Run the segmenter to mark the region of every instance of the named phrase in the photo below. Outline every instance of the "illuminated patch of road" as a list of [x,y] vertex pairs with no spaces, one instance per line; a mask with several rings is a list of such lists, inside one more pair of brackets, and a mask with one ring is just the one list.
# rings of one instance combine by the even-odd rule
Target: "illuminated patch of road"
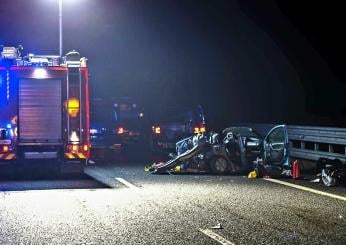
[[221,244],[226,245],[235,245],[235,243],[234,243],[230,241],[229,241],[216,233],[208,229],[199,229],[202,233],[214,240]]
[[115,178],[115,179],[129,188],[133,189],[134,190],[138,191],[141,189],[131,183],[122,178]]
[[282,181],[275,179],[264,179],[264,180],[272,182],[283,185],[298,189],[310,192],[321,195],[326,196],[340,200],[345,201],[346,201],[346,197],[345,196],[341,196],[325,192],[310,188],[294,184],[289,183],[284,181]]

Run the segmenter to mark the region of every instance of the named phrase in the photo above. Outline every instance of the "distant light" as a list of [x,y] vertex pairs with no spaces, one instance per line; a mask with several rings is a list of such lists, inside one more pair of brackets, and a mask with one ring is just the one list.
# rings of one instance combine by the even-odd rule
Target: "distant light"
[[11,129],[12,127],[12,125],[10,123],[6,125],[7,130],[8,129]]
[[117,133],[119,134],[123,134],[124,132],[124,128],[120,127],[119,129],[118,127]]
[[196,134],[201,133],[205,133],[206,132],[206,128],[203,126],[199,126],[201,127],[194,127],[194,133]]
[[155,131],[154,129],[155,134],[160,134],[161,132],[161,128],[159,127],[155,127]]
[[34,76],[35,78],[42,79],[47,77],[47,71],[45,69],[41,68],[38,68],[34,70]]
[[144,113],[139,113],[139,117],[143,117],[144,115]]
[[90,129],[90,134],[97,134],[98,132],[98,130],[96,129]]
[[135,108],[138,106],[135,104],[132,105],[134,109]]

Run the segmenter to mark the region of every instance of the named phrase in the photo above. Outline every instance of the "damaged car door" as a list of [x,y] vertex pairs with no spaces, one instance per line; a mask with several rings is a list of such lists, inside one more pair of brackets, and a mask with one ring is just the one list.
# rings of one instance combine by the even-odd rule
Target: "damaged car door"
[[288,142],[287,127],[284,125],[280,125],[271,129],[267,135],[264,140],[263,151],[263,157],[264,165],[271,166],[284,167],[282,166],[288,165]]

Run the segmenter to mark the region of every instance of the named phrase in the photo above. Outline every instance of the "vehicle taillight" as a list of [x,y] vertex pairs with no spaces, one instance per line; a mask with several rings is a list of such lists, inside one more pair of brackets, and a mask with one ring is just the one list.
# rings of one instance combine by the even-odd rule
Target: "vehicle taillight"
[[161,128],[158,126],[153,126],[152,129],[153,133],[156,134],[160,134],[161,132]]
[[194,127],[194,132],[195,134],[202,133],[206,132],[206,129],[204,125],[200,125],[202,126],[198,126]]
[[82,145],[75,144],[71,145],[67,145],[67,151],[73,153],[83,152],[87,152],[89,150],[89,146],[87,145]]
[[124,132],[124,128],[123,127],[119,127],[117,131],[118,134],[123,134]]

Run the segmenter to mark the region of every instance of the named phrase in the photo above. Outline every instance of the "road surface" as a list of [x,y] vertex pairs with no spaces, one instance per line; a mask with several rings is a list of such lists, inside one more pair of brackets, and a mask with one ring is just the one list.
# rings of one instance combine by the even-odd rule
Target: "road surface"
[[[86,175],[65,179],[36,178],[32,179],[7,179],[3,177],[0,181],[0,244],[343,244],[346,240],[346,191],[344,187],[325,188],[319,184],[302,181],[283,181],[287,183],[293,183],[294,187],[262,179],[248,179],[244,176],[178,175],[153,175],[143,172],[144,162],[126,163],[117,161],[89,166],[85,171]],[[299,189],[299,186],[307,187],[311,189]]]

